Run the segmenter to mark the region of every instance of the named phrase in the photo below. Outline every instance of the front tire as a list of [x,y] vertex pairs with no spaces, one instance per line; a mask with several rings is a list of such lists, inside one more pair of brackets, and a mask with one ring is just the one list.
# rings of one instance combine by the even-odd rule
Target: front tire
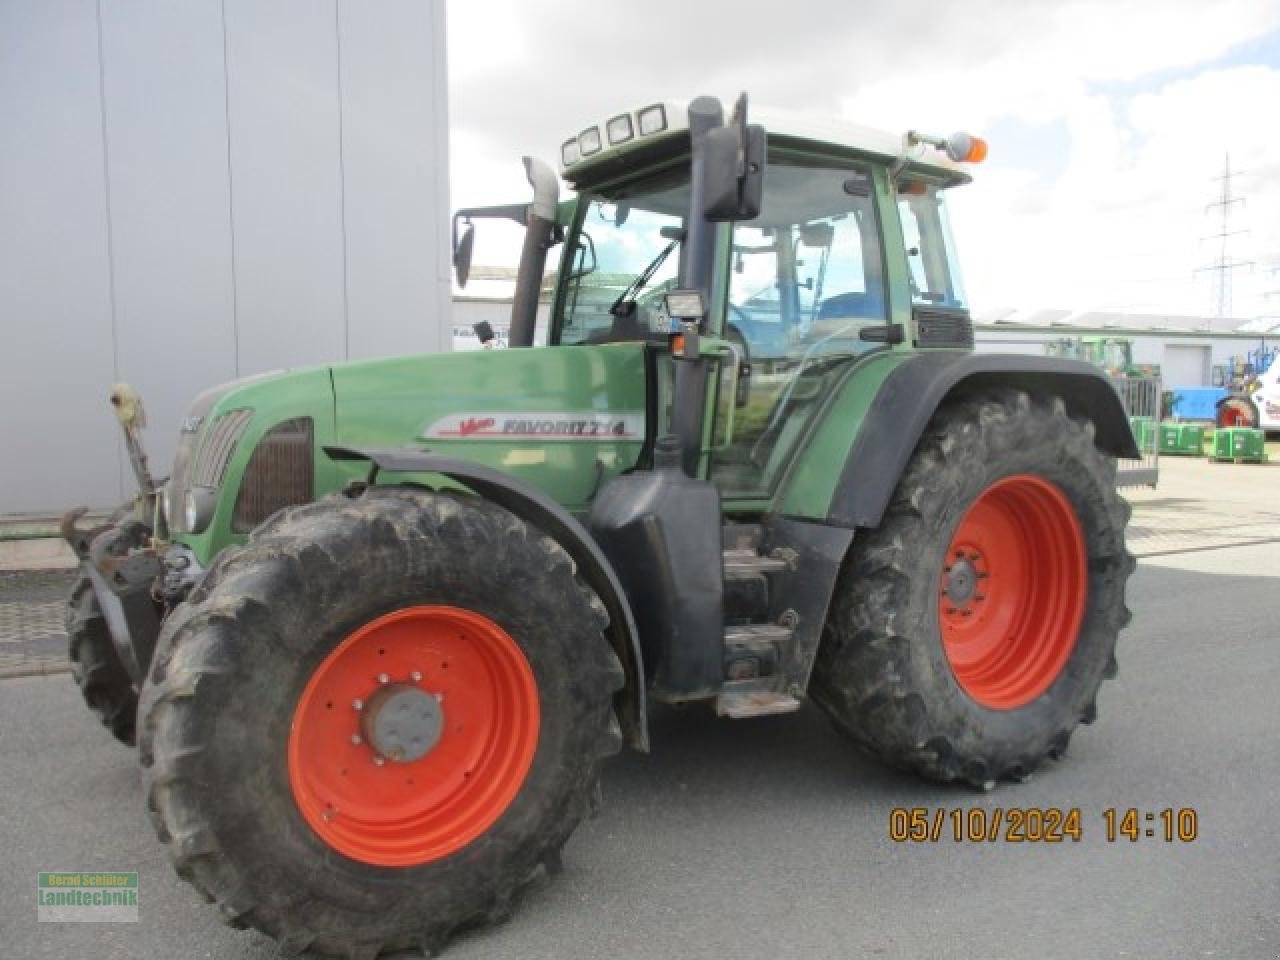
[[[67,602],[65,624],[68,641],[68,655],[74,679],[86,704],[117,740],[130,747],[135,745],[138,692],[114,644],[91,580],[83,571],[83,560],[82,569],[74,583]],[[118,533],[123,526],[137,524],[138,504],[132,503],[117,508],[105,523],[85,535],[91,540],[100,535]],[[145,525],[131,526],[126,535],[136,539],[150,536],[150,528]]]
[[1022,779],[1049,757],[1061,757],[1078,722],[1093,722],[1098,687],[1116,671],[1114,652],[1118,632],[1129,620],[1123,590],[1135,563],[1123,543],[1129,508],[1115,491],[1115,462],[1095,448],[1092,423],[1068,418],[1061,399],[1008,391],[951,402],[934,415],[878,528],[858,534],[838,585],[815,668],[812,695],[843,731],[886,762],[940,781],[964,781],[984,788],[1003,778]]
[[81,573],[74,584],[68,602],[66,625],[68,640],[68,654],[74,679],[86,704],[117,740],[130,747],[134,746],[138,695],[114,645],[92,584],[87,575]]
[[622,744],[611,697],[624,681],[621,667],[603,633],[608,615],[558,543],[502,509],[481,499],[403,487],[374,487],[355,499],[340,495],[281,512],[254,533],[246,547],[225,552],[165,625],[142,699],[140,750],[152,819],[176,866],[234,925],[255,927],[278,940],[282,951],[360,958],[400,950],[435,952],[460,928],[503,918],[538,868],[558,865],[560,848],[592,803],[600,760]]

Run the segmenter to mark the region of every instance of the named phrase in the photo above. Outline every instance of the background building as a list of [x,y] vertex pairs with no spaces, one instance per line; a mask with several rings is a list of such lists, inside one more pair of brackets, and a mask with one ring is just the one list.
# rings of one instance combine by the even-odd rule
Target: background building
[[449,349],[447,86],[443,3],[414,0],[272,0],[42,0],[0,3],[0,384],[0,513],[56,511],[80,503],[103,507],[125,499],[133,484],[106,398],[114,381],[129,381],[141,391],[149,413],[148,445],[159,474],[171,458],[180,418],[196,392],[205,386],[269,369],[370,356]]
[[1064,310],[979,310],[975,315],[975,336],[979,351],[1046,354],[1052,342],[1073,338],[1103,338],[1130,341],[1133,364],[1158,369],[1164,386],[1169,389],[1220,386],[1227,380],[1232,363],[1256,362],[1261,356],[1273,354],[1280,337],[1258,322],[1193,316],[1115,312],[1076,312]]

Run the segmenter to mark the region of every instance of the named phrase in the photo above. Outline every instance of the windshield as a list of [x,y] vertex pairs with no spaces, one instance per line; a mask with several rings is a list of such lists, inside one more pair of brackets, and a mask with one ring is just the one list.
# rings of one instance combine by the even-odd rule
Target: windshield
[[663,294],[676,284],[684,214],[688,206],[688,186],[683,181],[671,184],[626,189],[611,197],[587,196],[580,226],[571,251],[570,275],[561,309],[560,344],[588,343],[666,334],[668,327]]
[[959,308],[968,307],[966,301],[942,192],[937,185],[916,180],[901,182],[898,190],[899,198],[898,205],[909,269],[909,280],[914,304]]

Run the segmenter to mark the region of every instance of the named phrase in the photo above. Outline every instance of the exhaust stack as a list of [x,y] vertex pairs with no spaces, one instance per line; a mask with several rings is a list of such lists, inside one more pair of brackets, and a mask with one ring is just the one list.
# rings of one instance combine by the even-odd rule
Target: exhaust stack
[[511,348],[532,346],[536,323],[539,296],[548,252],[555,241],[559,181],[554,171],[543,162],[531,157],[524,157],[523,161],[529,182],[535,194],[526,214],[526,231],[522,249],[512,307],[508,343]]

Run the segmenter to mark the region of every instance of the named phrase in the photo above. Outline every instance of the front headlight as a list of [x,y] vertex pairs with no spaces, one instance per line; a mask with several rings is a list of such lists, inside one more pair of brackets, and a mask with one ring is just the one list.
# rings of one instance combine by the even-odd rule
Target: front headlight
[[216,500],[215,491],[197,487],[187,491],[184,497],[183,512],[184,532],[194,534],[202,532],[211,520]]

